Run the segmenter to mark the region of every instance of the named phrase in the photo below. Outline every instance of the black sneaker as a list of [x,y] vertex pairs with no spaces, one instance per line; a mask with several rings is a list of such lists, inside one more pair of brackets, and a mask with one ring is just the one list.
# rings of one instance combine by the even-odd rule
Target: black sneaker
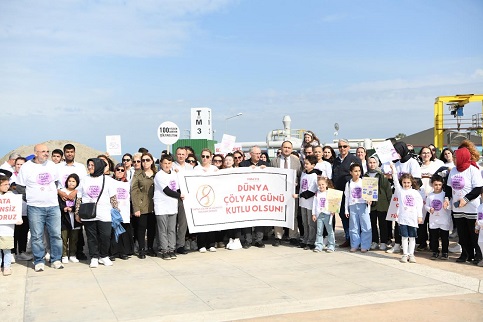
[[175,251],[179,254],[183,254],[183,255],[187,254],[187,252],[184,247],[180,247]]
[[76,254],[76,258],[79,260],[86,260],[88,259],[86,255],[82,252],[80,252]]
[[310,248],[310,250],[314,250],[315,249],[315,245],[313,244],[309,246]]
[[437,260],[435,259],[439,258],[439,253],[435,252],[434,251],[430,259],[433,260]]
[[272,246],[277,247],[281,245],[281,240],[279,239],[275,239],[275,240],[272,244]]
[[442,260],[448,260],[448,253],[442,253],[441,257],[439,258]]
[[299,244],[299,240],[298,240],[295,238],[291,238],[290,240],[290,244],[296,246],[300,245]]
[[304,243],[299,243],[298,247],[299,246],[301,248],[305,248],[306,246],[306,244]]
[[168,254],[171,260],[172,259],[176,259],[177,257],[175,253],[173,252],[168,252]]
[[247,249],[251,247],[251,244],[247,242],[244,242],[242,247],[245,249]]
[[262,242],[255,242],[254,245],[255,246],[259,248],[264,248],[265,246],[266,245]]
[[163,260],[170,260],[171,258],[171,256],[166,252],[162,252],[160,256]]

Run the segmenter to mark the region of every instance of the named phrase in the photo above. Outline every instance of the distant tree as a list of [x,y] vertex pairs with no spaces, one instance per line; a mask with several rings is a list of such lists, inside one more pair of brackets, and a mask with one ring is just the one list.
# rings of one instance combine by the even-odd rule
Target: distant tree
[[403,133],[399,133],[394,137],[398,140],[399,140],[407,136],[407,135]]

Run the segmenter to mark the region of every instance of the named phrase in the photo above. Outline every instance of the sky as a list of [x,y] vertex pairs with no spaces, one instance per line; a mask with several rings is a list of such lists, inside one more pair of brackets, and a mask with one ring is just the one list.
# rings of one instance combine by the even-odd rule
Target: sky
[[[433,127],[433,106],[435,97],[470,93],[483,94],[483,0],[402,0],[398,1],[378,0],[363,1],[351,0],[138,0],[134,1],[96,0],[33,0],[1,0],[0,5],[0,105],[1,125],[0,156],[18,147],[50,140],[71,140],[105,151],[105,135],[121,135],[122,152],[136,152],[141,145],[157,155],[166,147],[157,138],[157,127],[166,120],[179,125],[182,138],[189,138],[191,107],[207,107],[212,108],[214,139],[220,141],[223,133],[236,136],[237,141],[264,141],[269,131],[283,128],[282,120],[285,115],[291,116],[293,129],[313,130],[323,143],[334,140],[334,122],[340,125],[339,138],[387,138],[403,132],[408,135]],[[466,115],[481,113],[481,103],[471,103],[465,109]],[[240,117],[225,119],[242,112]]]

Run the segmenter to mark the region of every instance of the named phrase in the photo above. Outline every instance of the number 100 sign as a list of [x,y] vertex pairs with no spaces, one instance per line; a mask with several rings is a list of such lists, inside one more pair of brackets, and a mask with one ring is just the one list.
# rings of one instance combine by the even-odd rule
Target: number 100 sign
[[180,130],[178,126],[174,123],[169,121],[167,121],[160,124],[157,130],[157,134],[158,138],[162,143],[167,145],[171,145],[177,142],[180,136]]

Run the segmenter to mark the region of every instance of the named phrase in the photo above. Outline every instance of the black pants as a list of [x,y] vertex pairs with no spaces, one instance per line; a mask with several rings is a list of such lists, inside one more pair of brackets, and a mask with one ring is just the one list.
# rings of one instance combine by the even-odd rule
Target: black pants
[[26,216],[22,217],[23,221],[22,225],[15,225],[14,236],[14,247],[12,250],[12,254],[17,254],[17,248],[18,250],[18,254],[23,253],[21,252],[26,252],[27,240],[28,239],[29,223],[28,219]]
[[475,233],[475,227],[474,229],[476,219],[459,218],[455,218],[459,238],[459,242],[462,248],[461,256],[466,258],[468,260],[476,259],[477,260],[482,260],[482,253],[478,245],[478,234]]
[[418,224],[418,234],[417,232],[418,237],[416,241],[416,243],[420,245],[421,246],[418,247],[422,247],[421,245],[426,246],[427,244],[427,242],[430,238],[429,234],[428,236],[429,222],[429,218],[430,214],[428,213],[426,213],[426,217],[424,222],[422,223],[424,224]]
[[130,223],[121,223],[122,227],[127,231],[118,236],[118,241],[116,242],[114,231],[113,228],[111,232],[110,249],[109,253],[113,256],[129,255],[133,255],[133,240],[132,236],[133,232]]
[[439,253],[439,238],[441,238],[442,249],[442,253],[448,253],[449,237],[449,231],[443,230],[439,228],[437,229],[430,229],[430,245],[431,251],[435,253]]
[[83,250],[85,245],[84,234],[84,226],[80,226],[80,229],[78,234],[77,247],[76,257],[81,257],[80,254],[83,254]]
[[216,233],[214,231],[212,232],[197,233],[197,244],[199,249],[204,247],[207,249],[208,249],[215,246]]
[[384,243],[388,242],[388,237],[386,220],[387,212],[376,211],[372,211],[371,213],[370,211],[370,218],[372,230],[372,242],[379,243],[379,242]]
[[156,233],[156,226],[157,228],[155,213],[149,213],[145,214],[142,214],[138,219],[137,237],[139,245],[139,249],[146,249],[145,237],[147,231],[147,246],[149,249],[153,248],[154,241]]
[[109,248],[110,244],[111,228],[111,222],[102,222],[97,220],[95,221],[83,221],[86,232],[87,240],[90,258],[103,258],[108,256]]
[[394,237],[395,243],[401,245],[402,241],[402,240],[399,229],[399,225],[397,221],[395,222],[394,231]]

